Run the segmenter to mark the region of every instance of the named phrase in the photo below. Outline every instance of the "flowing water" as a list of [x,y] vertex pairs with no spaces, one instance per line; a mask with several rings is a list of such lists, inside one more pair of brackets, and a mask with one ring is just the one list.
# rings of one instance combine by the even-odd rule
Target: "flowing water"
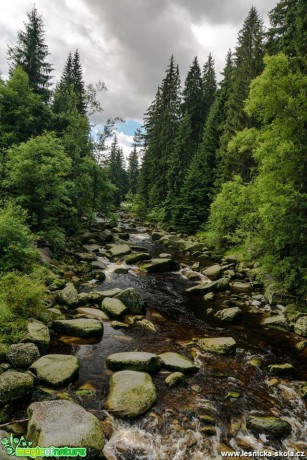
[[[195,285],[184,276],[186,271],[149,274],[140,271],[137,266],[126,266],[124,262],[114,263],[105,258],[101,247],[101,259],[107,266],[105,271],[107,278],[103,283],[97,282],[95,287],[101,290],[134,287],[139,291],[147,306],[146,318],[155,324],[157,331],[153,333],[135,324],[124,330],[114,330],[106,321],[104,336],[99,342],[61,337],[54,339],[51,352],[76,354],[80,363],[79,379],[70,389],[93,388],[97,391],[79,398],[81,404],[102,419],[107,415],[102,406],[108,393],[108,384],[111,372],[106,368],[106,359],[111,353],[125,351],[143,351],[157,353],[175,351],[193,359],[200,365],[200,371],[188,378],[188,387],[169,389],[164,383],[167,373],[161,371],[152,376],[158,393],[158,400],[149,413],[133,421],[124,421],[108,415],[114,434],[106,444],[105,450],[110,459],[182,460],[219,459],[223,450],[280,450],[285,451],[306,450],[306,408],[298,390],[299,382],[305,380],[307,375],[306,361],[303,365],[304,353],[299,353],[295,347],[298,337],[294,334],[268,330],[259,325],[260,316],[248,312],[246,307],[241,325],[224,325],[206,314],[206,309],[211,305],[215,307],[228,298],[225,294],[216,295],[211,304],[203,301],[201,296],[189,296],[184,289]],[[256,437],[246,429],[244,421],[249,413],[281,416],[292,424],[292,435],[283,441],[273,440],[263,435]],[[193,340],[194,338],[232,336],[237,341],[237,353],[232,356],[220,356],[202,352]],[[192,265],[197,259],[180,254],[153,242],[144,227],[138,227],[130,234],[130,242],[135,245],[142,246],[154,256],[168,251],[183,264]],[[274,386],[264,369],[269,363],[293,363],[297,373],[290,379],[279,378]],[[215,431],[204,433],[197,415],[212,415],[216,421]],[[117,274],[113,271],[120,267],[128,269],[128,273]],[[252,364],[254,358],[261,359],[261,368]],[[239,394],[237,398],[227,397],[228,392],[235,392]]]

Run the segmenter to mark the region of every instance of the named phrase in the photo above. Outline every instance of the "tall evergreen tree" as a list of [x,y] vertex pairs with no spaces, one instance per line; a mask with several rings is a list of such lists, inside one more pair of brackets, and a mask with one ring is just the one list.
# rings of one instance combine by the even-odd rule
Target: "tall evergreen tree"
[[214,61],[212,57],[211,53],[210,53],[207,61],[204,66],[203,70],[202,79],[202,120],[201,133],[204,124],[207,119],[212,105],[215,99],[217,88],[216,75],[214,65]]
[[76,50],[73,58],[72,65],[72,76],[75,93],[77,94],[78,98],[78,102],[77,106],[78,110],[81,114],[86,114],[86,105],[85,84],[83,78],[83,72],[80,60],[80,56],[78,50]]
[[119,147],[116,134],[114,136],[112,143],[110,147],[110,151],[107,170],[108,170],[108,177],[112,184],[114,184],[116,187],[113,198],[113,202],[115,206],[119,206],[123,200],[128,190],[128,185],[127,174],[125,168],[125,162],[123,152],[121,148]]
[[136,144],[134,144],[133,149],[130,154],[128,158],[128,174],[129,190],[134,196],[137,192],[138,183],[139,169],[139,165],[137,148]]
[[269,29],[267,33],[268,43],[267,48],[271,55],[282,51],[291,58],[293,58],[302,70],[306,70],[307,62],[307,5],[305,0],[280,0],[274,9],[271,10],[269,14],[271,27]]
[[246,127],[251,127],[257,124],[256,120],[244,111],[244,103],[248,96],[251,81],[261,73],[263,69],[264,43],[264,33],[262,21],[254,7],[252,7],[238,35],[238,41],[234,55],[234,67],[233,76],[230,94],[226,104],[227,115],[224,127],[219,151],[218,186],[222,183],[232,178],[234,174],[238,174],[242,176],[244,180],[249,180],[253,163],[252,154],[244,156],[244,159],[238,159],[228,154],[227,147],[230,140],[237,132]]
[[13,47],[9,47],[8,55],[11,62],[11,71],[17,66],[19,66],[28,74],[30,84],[34,91],[41,96],[46,103],[50,99],[51,73],[53,69],[51,64],[46,61],[49,54],[48,47],[45,43],[43,19],[38,13],[36,7],[33,7],[31,11],[27,13],[28,23],[25,23],[25,31],[19,31],[17,45]]

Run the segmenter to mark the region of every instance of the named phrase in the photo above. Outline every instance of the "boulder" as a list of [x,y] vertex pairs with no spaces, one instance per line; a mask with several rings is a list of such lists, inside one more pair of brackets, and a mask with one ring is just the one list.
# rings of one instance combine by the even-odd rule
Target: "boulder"
[[223,268],[218,264],[216,264],[209,267],[208,267],[202,271],[202,274],[206,276],[212,280],[217,280],[221,276]]
[[151,258],[150,254],[145,252],[137,252],[139,253],[135,253],[128,255],[125,259],[125,263],[129,265],[135,264],[136,263],[140,261],[146,260],[150,260]]
[[161,253],[160,255],[159,253],[159,258],[165,259],[166,258],[171,258],[172,256],[171,254],[167,253]]
[[25,368],[29,367],[32,363],[40,357],[39,348],[33,343],[20,343],[11,345],[7,354],[7,359],[11,362],[14,367],[19,368]]
[[245,293],[249,292],[252,288],[252,284],[251,283],[235,282],[234,283],[230,283],[230,287],[232,291],[240,293]]
[[246,424],[247,428],[258,433],[262,433],[275,436],[279,438],[283,438],[289,436],[292,430],[291,425],[286,421],[278,417],[270,416],[260,416],[250,415],[247,419]]
[[63,447],[82,447],[87,449],[88,458],[97,458],[104,446],[104,436],[100,422],[96,417],[77,404],[66,400],[56,400],[52,401],[35,402],[28,407],[28,429],[26,438],[35,446],[50,447],[48,446]]
[[155,231],[151,233],[151,237],[153,241],[157,241],[161,239],[165,234],[163,232],[159,232]]
[[208,352],[216,354],[226,355],[235,353],[236,349],[236,344],[235,340],[231,337],[220,337],[216,338],[209,338],[199,339],[198,341],[198,345],[206,352]]
[[86,337],[103,336],[103,325],[99,320],[93,319],[77,318],[79,319],[65,320],[58,320],[53,323],[53,326],[56,332],[63,334],[66,334],[71,336],[82,337]]
[[167,353],[160,354],[159,357],[162,361],[163,366],[167,368],[168,369],[185,373],[194,373],[198,371],[200,367],[196,365],[190,360],[184,356],[177,353],[169,352],[165,352]]
[[57,295],[57,300],[60,304],[69,306],[70,307],[76,306],[78,303],[78,293],[76,289],[72,283],[67,283],[67,284],[63,290],[58,292]]
[[287,331],[290,329],[285,317],[282,315],[277,315],[275,316],[270,317],[263,319],[263,320],[261,324],[265,327],[278,330]]
[[106,314],[112,318],[118,318],[124,315],[128,312],[128,308],[125,306],[121,300],[114,298],[106,297],[102,302],[101,308]]
[[111,376],[110,383],[110,391],[104,406],[106,410],[109,410],[124,418],[133,418],[144,413],[150,409],[155,402],[157,398],[156,390],[150,375],[147,373],[127,370],[117,372]]
[[108,253],[111,258],[118,257],[120,257],[131,253],[131,248],[126,244],[120,244],[118,245],[110,245],[112,246],[108,249]]
[[50,335],[48,327],[43,323],[39,321],[35,320],[30,320],[27,325],[27,333],[25,337],[20,341],[23,343],[34,343],[39,349],[40,353],[44,353],[48,350],[50,342]]
[[75,310],[79,313],[77,314],[79,314],[96,319],[100,321],[108,320],[109,319],[107,315],[102,311],[98,309],[94,308],[84,307],[80,307]]
[[136,322],[136,326],[140,326],[149,331],[154,333],[158,331],[157,330],[154,324],[150,321],[146,319],[143,319]]
[[179,270],[180,266],[178,262],[170,258],[165,259],[159,258],[157,259],[153,259],[149,262],[141,264],[141,269],[147,272],[159,272],[174,271]]
[[294,325],[294,329],[295,333],[304,337],[307,337],[307,316],[302,316],[304,317],[301,317],[296,321]]
[[186,380],[185,375],[181,372],[175,372],[171,374],[165,379],[165,384],[170,388],[181,386],[185,386],[186,384]]
[[119,300],[127,307],[129,311],[135,314],[142,314],[144,311],[144,303],[140,296],[139,292],[136,289],[132,288],[128,288],[116,295],[115,298]]
[[283,363],[285,364],[277,364],[269,365],[268,368],[268,372],[273,375],[282,375],[293,374],[295,370],[295,369],[292,364],[288,363]]
[[227,278],[221,278],[221,279],[214,281],[205,283],[186,289],[186,292],[188,292],[192,294],[205,294],[209,292],[218,292],[227,290],[229,286],[229,279]]
[[150,373],[153,373],[160,369],[162,363],[160,358],[156,355],[151,353],[141,352],[123,352],[113,354],[108,357],[106,362],[109,369],[113,371],[127,370],[131,370]]
[[101,302],[104,298],[108,297],[112,298],[114,297],[121,292],[122,292],[122,289],[117,288],[113,288],[113,289],[102,291],[98,291],[101,296]]
[[77,377],[79,369],[78,359],[74,356],[68,355],[54,354],[50,354],[40,358],[32,364],[30,369],[36,376],[39,383],[49,386],[56,387],[56,388],[64,386],[68,383],[72,381]]
[[0,375],[0,404],[5,404],[14,402],[22,399],[31,395],[33,391],[33,386],[34,382],[32,376],[28,374],[9,370]]
[[234,323],[240,321],[242,317],[242,310],[238,307],[232,307],[230,308],[226,308],[219,311],[215,314],[215,318],[216,317],[222,321],[230,323]]

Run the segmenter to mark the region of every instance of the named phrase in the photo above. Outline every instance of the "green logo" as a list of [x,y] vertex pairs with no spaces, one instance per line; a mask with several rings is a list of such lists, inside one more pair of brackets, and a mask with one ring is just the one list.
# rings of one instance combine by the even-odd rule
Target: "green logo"
[[39,447],[41,446],[31,447],[33,442],[28,442],[23,436],[19,439],[11,434],[9,438],[6,437],[2,439],[1,443],[3,448],[8,455],[13,455],[17,457],[29,457],[34,459],[37,457],[86,457],[87,449],[82,447],[57,447],[53,446],[47,447]]

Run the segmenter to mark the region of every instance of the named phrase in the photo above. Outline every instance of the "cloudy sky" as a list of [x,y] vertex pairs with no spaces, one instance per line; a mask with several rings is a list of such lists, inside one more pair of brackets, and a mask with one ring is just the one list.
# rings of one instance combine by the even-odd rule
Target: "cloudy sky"
[[[234,48],[238,32],[252,4],[257,8],[267,26],[267,14],[276,4],[278,0],[36,0],[35,4],[44,19],[46,39],[51,54],[50,61],[55,66],[54,81],[59,78],[68,53],[78,48],[82,61],[86,83],[105,82],[108,89],[102,96],[103,113],[96,116],[94,120],[98,126],[103,124],[106,118],[118,116],[127,121],[119,127],[119,142],[128,151],[133,132],[140,122],[145,111],[154,97],[157,87],[163,78],[171,53],[179,64],[182,82],[194,57],[197,55],[202,66],[210,51],[214,57],[218,76],[224,65],[225,56],[229,48]],[[23,22],[26,18],[26,12],[32,8],[34,0],[7,0],[1,5],[0,28],[0,72],[6,76],[8,69],[6,59],[7,45],[16,43],[17,31],[23,28]]]

